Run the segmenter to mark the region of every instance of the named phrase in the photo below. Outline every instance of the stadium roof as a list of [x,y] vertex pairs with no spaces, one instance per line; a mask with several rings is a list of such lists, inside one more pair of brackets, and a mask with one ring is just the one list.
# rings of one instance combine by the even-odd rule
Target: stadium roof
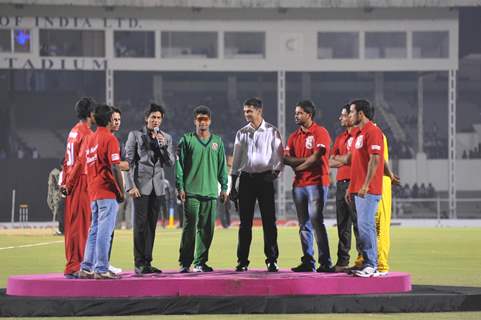
[[221,8],[225,9],[246,8],[263,8],[267,9],[272,8],[435,8],[466,7],[481,6],[481,0],[0,0],[0,4],[25,5],[58,5],[69,6],[130,7],[151,7],[178,8]]

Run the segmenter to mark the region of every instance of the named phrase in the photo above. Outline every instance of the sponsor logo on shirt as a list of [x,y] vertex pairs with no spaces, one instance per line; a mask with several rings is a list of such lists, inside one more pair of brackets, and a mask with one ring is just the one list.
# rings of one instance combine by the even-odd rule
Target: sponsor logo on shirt
[[87,149],[86,152],[86,161],[87,165],[89,165],[96,161],[97,161],[97,156],[96,152],[98,148],[98,145],[94,145],[96,146]]
[[347,149],[350,150],[351,150],[352,144],[354,139],[355,138],[351,137],[347,140]]
[[78,132],[70,132],[69,134],[69,138],[75,139],[78,135]]
[[213,151],[217,151],[219,146],[218,145],[218,144],[214,142],[213,144],[212,142],[211,148]]
[[361,135],[357,137],[355,144],[355,148],[358,149],[362,148],[363,144],[363,135]]
[[111,155],[111,159],[112,161],[116,161],[120,160],[120,158],[119,154],[116,153]]
[[373,150],[381,150],[381,147],[378,145],[372,145],[371,148]]
[[305,145],[307,149],[312,149],[314,144],[314,138],[313,136],[309,136],[306,138],[306,142]]

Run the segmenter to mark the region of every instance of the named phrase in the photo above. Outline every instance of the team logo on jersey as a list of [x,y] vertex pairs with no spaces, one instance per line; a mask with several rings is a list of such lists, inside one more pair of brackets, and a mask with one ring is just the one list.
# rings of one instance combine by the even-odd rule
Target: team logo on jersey
[[352,146],[352,143],[354,139],[355,138],[351,137],[347,140],[347,149],[350,150]]
[[357,137],[355,144],[355,148],[358,149],[362,148],[363,144],[363,135],[361,135]]
[[219,146],[218,145],[218,144],[214,142],[213,144],[212,142],[211,148],[213,151],[217,151]]
[[308,136],[306,139],[305,147],[308,149],[312,149],[314,144],[314,137],[312,136]]

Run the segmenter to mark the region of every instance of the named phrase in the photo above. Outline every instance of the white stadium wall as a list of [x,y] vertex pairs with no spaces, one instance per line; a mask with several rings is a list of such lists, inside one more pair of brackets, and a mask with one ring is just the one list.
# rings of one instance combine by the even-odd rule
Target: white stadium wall
[[[411,185],[415,183],[427,183],[431,182],[436,190],[441,191],[448,191],[448,159],[425,159],[419,155],[417,159],[407,159],[399,160],[399,175],[404,183]],[[456,164],[456,189],[459,191],[481,191],[481,159],[457,159]]]

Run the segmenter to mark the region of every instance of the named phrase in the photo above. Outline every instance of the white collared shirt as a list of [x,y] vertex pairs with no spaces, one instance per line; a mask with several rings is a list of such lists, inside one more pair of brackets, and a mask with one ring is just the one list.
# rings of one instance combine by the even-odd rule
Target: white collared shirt
[[259,128],[255,129],[250,123],[239,130],[236,135],[234,147],[232,171],[232,175],[238,175],[241,171],[251,173],[259,173],[272,170],[281,171],[283,167],[282,159],[283,155],[283,147],[281,138],[277,128],[263,120]]

